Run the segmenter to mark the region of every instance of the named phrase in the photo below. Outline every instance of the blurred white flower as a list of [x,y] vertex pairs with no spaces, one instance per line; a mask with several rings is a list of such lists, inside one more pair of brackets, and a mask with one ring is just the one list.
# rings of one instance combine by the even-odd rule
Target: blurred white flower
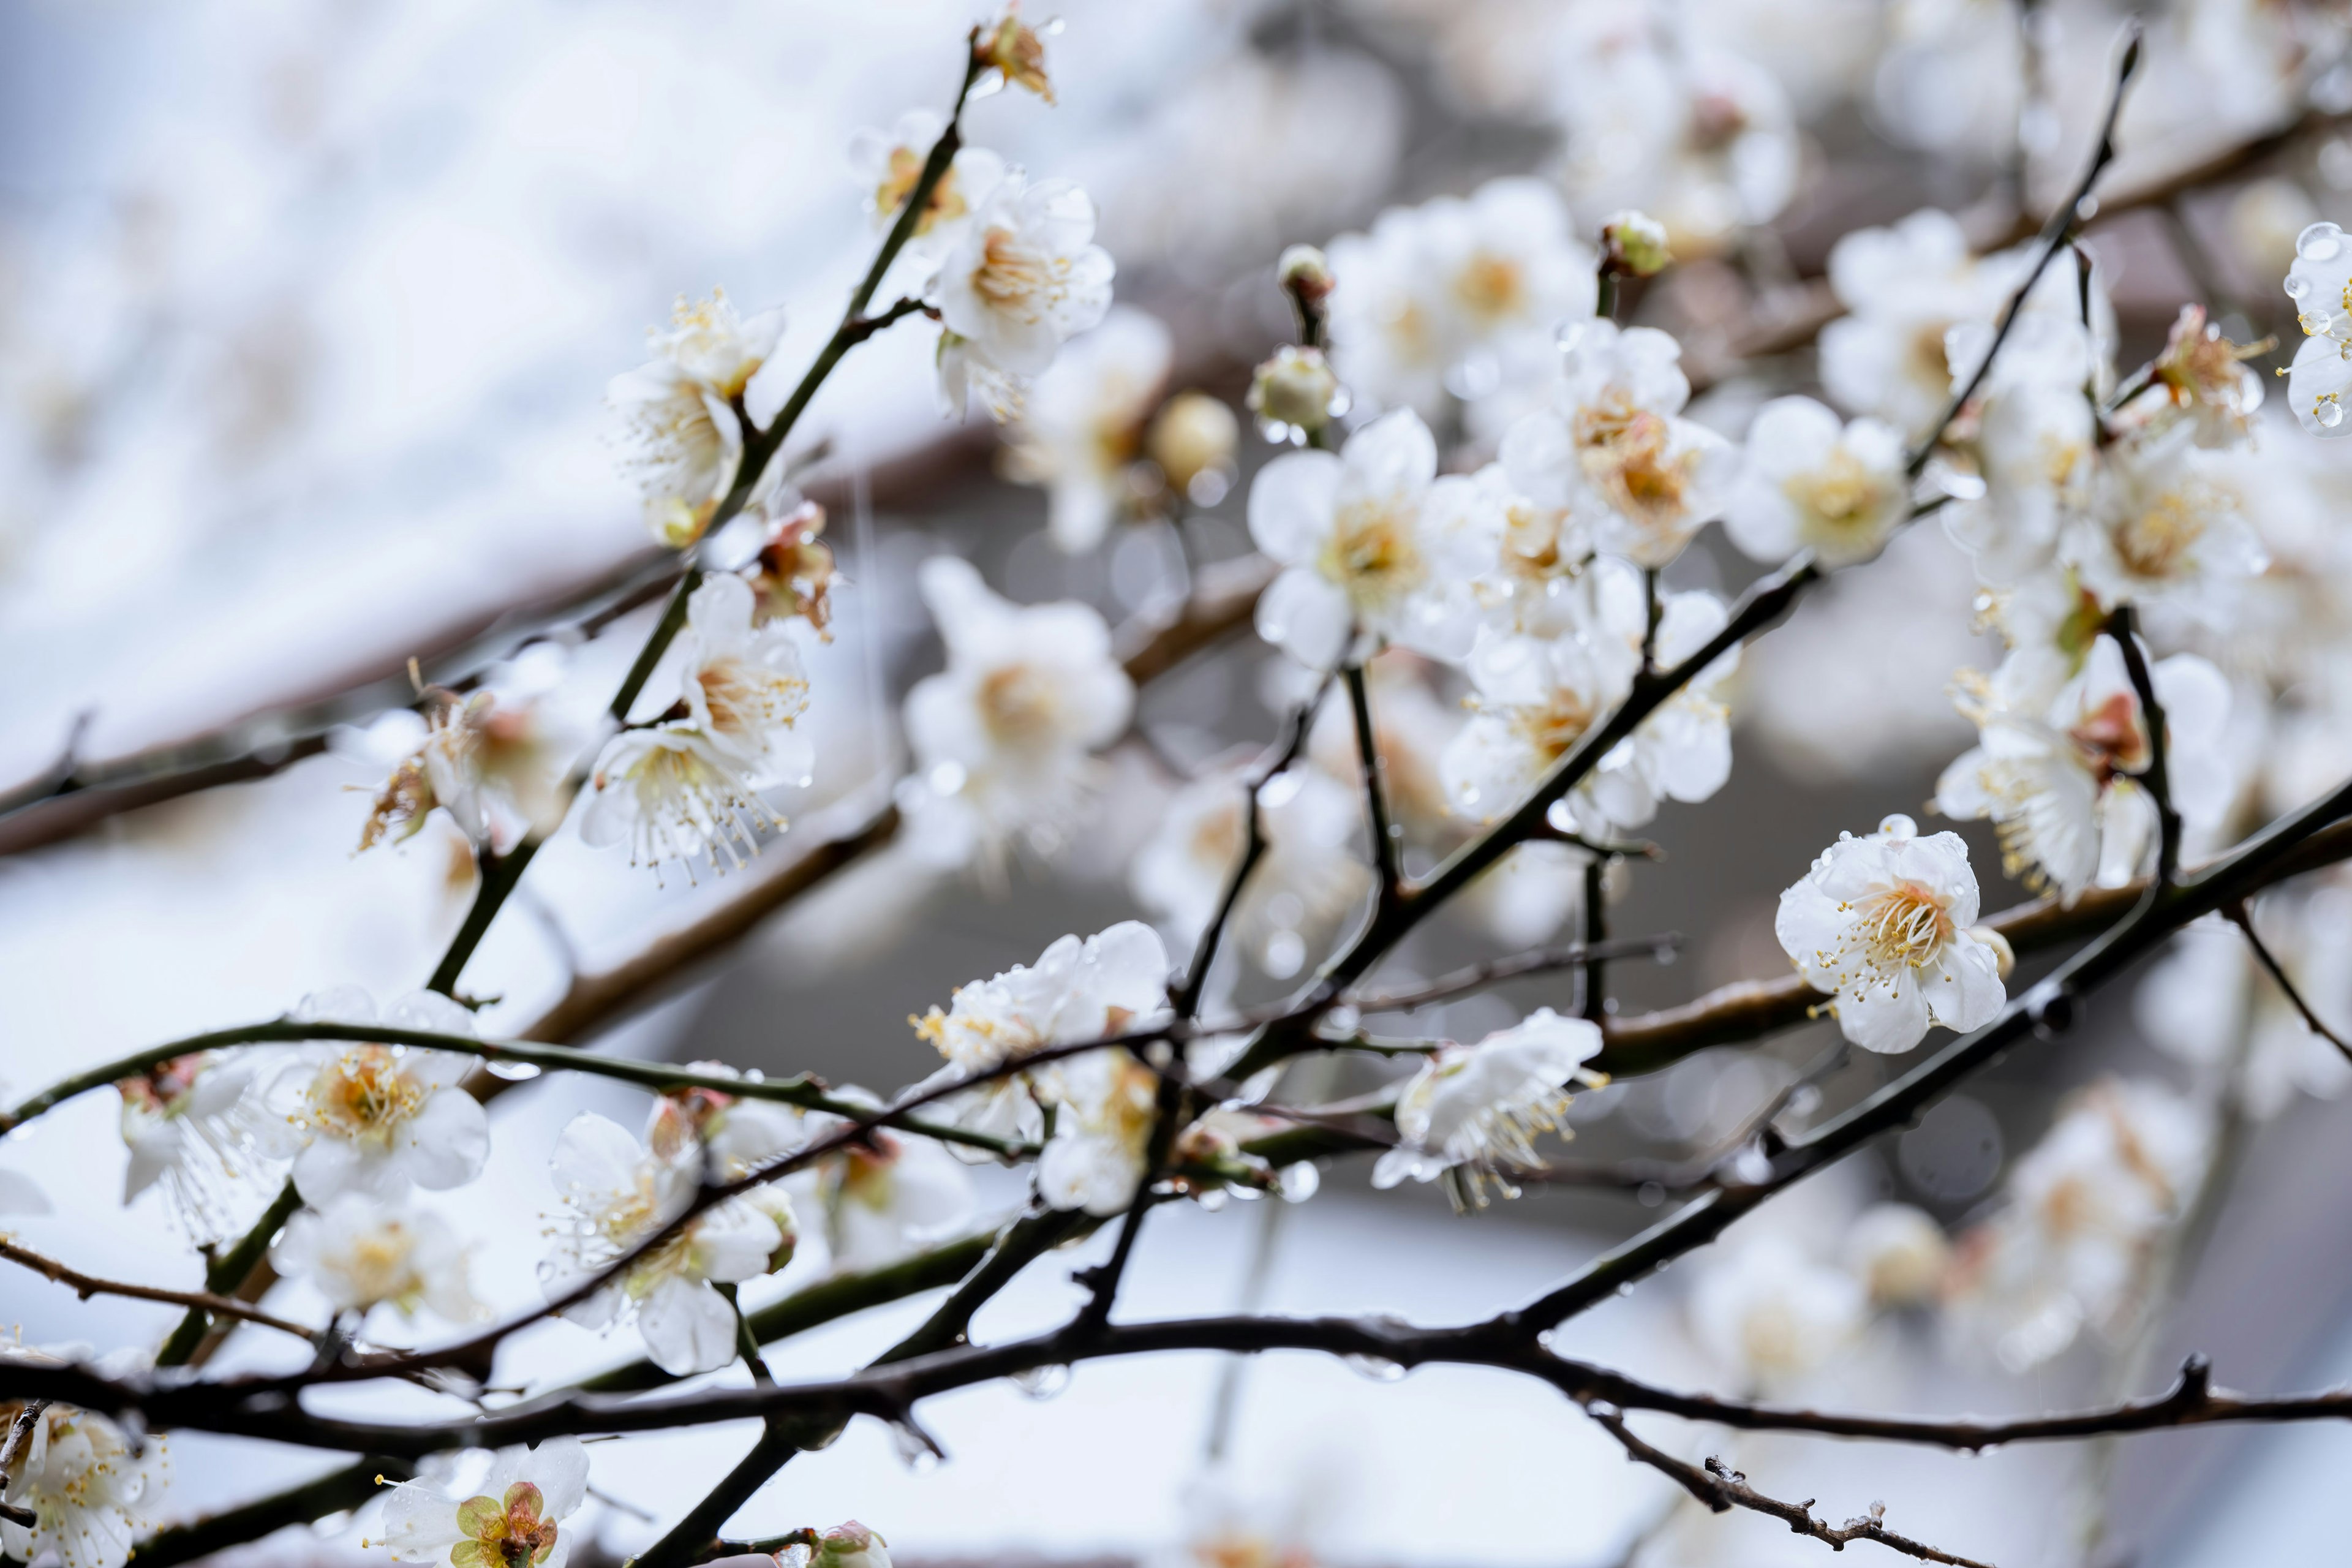
[[1646,567],[1661,566],[1675,558],[1701,527],[1720,515],[1738,465],[1738,449],[1706,428],[1679,416],[1690,395],[1675,340],[1657,330],[1595,321],[1571,330],[1551,411],[1531,415],[1514,425],[1503,438],[1499,458],[1514,486],[1538,506],[1590,512],[1595,543]]
[[[1665,800],[1696,803],[1711,798],[1728,780],[1732,763],[1728,687],[1738,668],[1741,651],[1734,645],[1697,672],[1601,760],[1591,776],[1589,788],[1570,797],[1589,833],[1601,837],[1610,827],[1634,828],[1649,823]],[[1703,590],[1662,595],[1654,651],[1660,668],[1670,668],[1697,656],[1729,622],[1724,602]],[[1630,587],[1615,595],[1622,604],[1633,602]],[[1626,631],[1638,658],[1639,636]],[[1622,627],[1630,617],[1622,613],[1612,619]],[[1620,569],[1620,581],[1630,584],[1630,575]]]
[[433,809],[445,809],[472,842],[485,846],[511,841],[524,829],[551,827],[561,817],[562,803],[555,786],[563,761],[531,705],[501,700],[494,691],[478,691],[468,697],[438,690],[429,692],[425,737],[415,750],[395,763],[362,830],[360,849],[407,839],[421,830]]
[[961,376],[950,373],[942,355],[942,391],[960,413],[964,402],[960,385],[974,364],[1001,376],[1026,379],[1046,371],[1066,340],[1099,323],[1109,308],[1114,265],[1108,252],[1092,242],[1096,209],[1084,192],[1066,179],[1033,183],[1012,172],[992,190],[947,251],[932,289],[944,325],[966,364]]
[[[2147,974],[2134,997],[2135,1020],[2152,1044],[2178,1059],[2208,1068],[2228,1064],[2242,1039],[2245,1056],[2237,1090],[2247,1113],[2263,1121],[2277,1116],[2301,1094],[2334,1100],[2352,1086],[2352,1066],[2334,1045],[2317,1034],[2258,963],[2242,931],[2217,914],[2185,927]],[[2258,930],[2305,1002],[2341,1033],[2352,1021],[2352,969],[2335,960],[2352,941],[2352,891],[2336,879],[2306,894],[2274,892],[2256,905]]]
[[1828,567],[1849,564],[1874,556],[1908,512],[1903,438],[1892,426],[1867,416],[1844,425],[1826,407],[1808,397],[1789,396],[1768,403],[1749,427],[1741,478],[1730,496],[1725,519],[1727,531],[1742,551],[1759,561],[1779,562],[1808,548]]
[[1468,476],[1444,475],[1431,487],[1430,504],[1441,533],[1459,541],[1459,548],[1479,566],[1473,586],[1488,625],[1499,630],[1548,638],[1571,632],[1581,623],[1585,597],[1579,585],[1593,552],[1591,527],[1599,510],[1580,493],[1567,504],[1539,505],[1521,493],[1501,464],[1495,462]]
[[2001,1212],[1962,1239],[1951,1305],[1957,1325],[1990,1342],[2002,1363],[2018,1372],[2038,1364],[2064,1350],[2086,1323],[2112,1332],[2128,1321],[2153,1245],[2192,1200],[2204,1172],[2210,1134],[2203,1111],[2157,1081],[2107,1079],[2074,1098],[2036,1148],[2017,1163],[2011,1174]]
[[[481,1172],[488,1152],[488,1125],[482,1106],[458,1086],[472,1062],[458,1053],[399,1045],[322,1043],[300,1048],[262,1090],[270,1113],[266,1152],[293,1158],[292,1179],[305,1204],[320,1208],[345,1192],[396,1198],[412,1184],[427,1190],[443,1190],[467,1184]],[[475,1023],[468,1010],[436,992],[416,992],[380,1007],[364,990],[349,985],[305,998],[294,1014],[296,1019],[472,1036]]]
[[2261,345],[2240,345],[2222,336],[2219,325],[2208,322],[2205,306],[2185,304],[2168,333],[2166,348],[2155,362],[2151,384],[2126,405],[2122,416],[2153,436],[2182,419],[2189,423],[2195,445],[2212,450],[2239,447],[2252,439],[2251,421],[2265,399],[2263,380],[2243,363],[2263,352]]
[[1341,235],[1328,248],[1336,286],[1328,303],[1329,335],[1335,365],[1360,402],[1375,410],[1409,406],[1433,419],[1443,412],[1447,393],[1468,401],[1486,395],[1508,381],[1539,380],[1549,368],[1553,335],[1562,324],[1591,318],[1597,295],[1596,257],[1572,235],[1568,211],[1553,188],[1533,178],[1507,177],[1488,182],[1466,198],[1449,196],[1381,214],[1369,235]]
[[[971,1175],[945,1147],[932,1140],[877,1130],[861,1143],[821,1163],[810,1188],[824,1218],[833,1268],[845,1273],[870,1270],[900,1261],[916,1250],[962,1236],[971,1229],[975,1205]],[[833,1118],[811,1116],[812,1136],[825,1136],[839,1127]],[[873,1097],[853,1088],[837,1091],[836,1098],[861,1103]]]
[[1430,500],[1438,458],[1433,437],[1413,411],[1401,408],[1355,431],[1340,454],[1305,450],[1279,456],[1259,471],[1247,502],[1250,531],[1258,546],[1286,568],[1259,602],[1255,621],[1262,636],[1311,668],[1328,668],[1346,653],[1352,633],[1366,634],[1450,661],[1466,657],[1477,627],[1476,604],[1468,580],[1480,567],[1474,547],[1442,529]]
[[467,1251],[446,1222],[428,1211],[390,1205],[361,1192],[345,1192],[319,1210],[304,1209],[291,1216],[270,1254],[273,1266],[283,1277],[308,1279],[337,1311],[363,1312],[386,1302],[412,1318],[421,1305],[454,1322],[485,1315],[468,1287]]
[[1922,432],[1948,401],[1954,378],[1946,337],[1956,325],[1991,319],[2001,300],[1999,281],[1979,266],[1958,221],[1941,210],[1923,209],[1890,227],[1855,229],[1839,239],[1829,253],[1829,278],[1835,295],[1849,314],[1825,326],[1820,339],[1821,379],[1833,399],[1853,414],[1875,416],[1908,437]]
[[1172,362],[1172,345],[1167,330],[1155,317],[1138,310],[1117,306],[1091,331],[1072,340],[1066,351],[1029,388],[1005,459],[1008,473],[1022,481],[1047,487],[1049,535],[1063,551],[1080,553],[1097,547],[1131,493],[1128,468],[1138,454],[1145,425],[1159,401]]
[[[1885,9],[1885,46],[1877,64],[1874,85],[1874,122],[1899,144],[1982,160],[2008,154],[2020,137],[2024,26],[2018,0],[1898,0]],[[2033,135],[2053,142],[2059,128],[2045,108],[2038,110]],[[2046,154],[2053,148],[2039,143],[2032,151]]]
[[668,331],[649,331],[650,362],[613,380],[607,398],[626,418],[626,437],[644,493],[647,525],[658,542],[679,550],[698,540],[738,477],[745,431],[734,406],[781,337],[784,322],[781,310],[769,310],[744,321],[721,291],[698,305],[678,298]]
[[598,848],[627,845],[632,864],[656,867],[671,858],[688,862],[706,854],[716,868],[722,848],[736,867],[757,849],[760,830],[782,828],[785,821],[763,803],[740,759],[703,731],[683,724],[664,724],[627,731],[614,738],[599,758],[580,829],[583,841]]
[[[1271,943],[1280,941],[1280,952],[1323,935],[1370,889],[1370,870],[1354,848],[1360,820],[1354,792],[1315,766],[1296,766],[1266,782],[1255,796],[1266,830],[1266,851],[1237,903],[1230,934],[1239,947],[1266,963]],[[1244,771],[1228,768],[1213,773],[1180,789],[1160,814],[1160,826],[1137,855],[1129,871],[1129,889],[1176,944],[1191,947],[1212,920],[1245,847],[1250,800]]]
[[1090,1052],[1061,1064],[1052,1081],[1056,1110],[1054,1132],[1039,1157],[1035,1177],[1038,1194],[1050,1207],[1082,1210],[1104,1218],[1122,1212],[1133,1201],[1143,1176],[1153,1124],[1158,1076],[1127,1050]]
[[[1991,689],[1979,692],[1969,703],[1980,726],[1980,744],[1953,762],[1937,781],[1937,809],[1958,818],[1990,817],[2000,830],[2006,868],[2071,900],[2094,882],[2116,886],[2139,874],[2157,826],[2154,805],[2136,780],[2152,760],[2147,727],[2119,647],[2101,634],[2080,668],[2042,711],[2010,710]],[[2201,825],[2217,822],[2232,795],[2228,758],[2221,744],[2231,698],[2226,679],[2204,659],[2185,653],[2153,664],[2149,674],[2168,721],[2168,771],[2173,803],[2185,819]]]
[[[929,154],[947,127],[946,117],[934,109],[918,108],[906,110],[888,132],[867,129],[852,135],[847,153],[853,176],[866,193],[866,206],[878,230],[892,226],[918,182]],[[933,258],[954,244],[974,211],[985,204],[1006,173],[1002,156],[988,149],[961,145],[939,180],[908,240],[909,254]]]
[[266,1151],[273,1146],[268,1112],[254,1091],[263,1059],[257,1052],[234,1056],[206,1052],[167,1060],[115,1085],[122,1101],[121,1131],[131,1153],[124,1178],[123,1203],[128,1204],[152,1186],[161,1185],[183,1227],[198,1242],[217,1239],[251,1219],[244,1213],[265,1183],[274,1185],[277,1163]]
[[2240,511],[2234,492],[2208,479],[2207,471],[2216,456],[2191,444],[2188,426],[2149,441],[2120,444],[2105,450],[2090,513],[2069,523],[2059,540],[2059,553],[2105,608],[2123,603],[2171,605],[2210,625],[2226,626],[2242,598],[2244,583],[2268,564],[2259,537]]
[[1938,1295],[1952,1259],[1952,1249],[1940,1226],[1927,1213],[1907,1204],[1880,1203],[1864,1211],[1846,1227],[1842,1256],[1848,1268],[1864,1285],[1870,1303],[1880,1308],[1927,1304]]
[[1091,753],[1125,731],[1134,706],[1134,684],[1112,657],[1109,630],[1097,611],[1076,603],[1016,607],[990,590],[969,562],[939,555],[923,563],[919,584],[946,648],[947,668],[915,684],[905,703],[906,734],[917,765],[917,789],[908,795],[919,832],[938,860],[961,865],[980,855],[995,856],[1015,837],[1041,854],[1054,853],[1083,805],[1097,766]]
[[1442,1176],[1457,1208],[1484,1205],[1488,1180],[1509,1198],[1519,1194],[1512,1175],[1544,1165],[1532,1142],[1538,1133],[1559,1129],[1571,1082],[1597,1085],[1606,1080],[1582,1066],[1602,1048],[1599,1026],[1543,1008],[1473,1046],[1448,1044],[1429,1058],[1399,1094],[1395,1116],[1401,1144],[1382,1153],[1373,1173],[1374,1185],[1387,1189],[1409,1178],[1424,1183]]
[[385,1498],[380,1542],[399,1561],[451,1564],[451,1568],[563,1568],[574,1546],[578,1531],[563,1526],[584,1501],[590,1465],[586,1450],[578,1438],[560,1436],[532,1447],[498,1450],[472,1496],[458,1499],[439,1481],[422,1478],[399,1484]]
[[2334,222],[2318,222],[2305,228],[2295,240],[2295,257],[2283,286],[2296,309],[2298,322],[2305,335],[2289,372],[2288,403],[2299,422],[2311,434],[2331,437],[2352,430],[2345,418],[2342,395],[2352,383],[2352,239]]
[[809,687],[799,649],[785,620],[755,624],[755,598],[751,585],[739,576],[719,574],[700,584],[689,600],[680,681],[686,722],[741,764],[748,781],[757,789],[779,783],[804,784],[813,762],[811,746],[792,726],[807,707]]
[[[1148,925],[1129,920],[1083,940],[1072,933],[1055,941],[1034,965],[1022,965],[958,988],[947,1012],[935,1006],[914,1023],[918,1035],[939,1049],[948,1064],[930,1082],[949,1082],[1013,1061],[1049,1047],[1108,1037],[1152,1024],[1166,1008],[1170,964],[1160,936]],[[999,1136],[1039,1137],[1044,1130],[1037,1101],[1060,1098],[1052,1084],[1064,1064],[1049,1064],[1036,1078],[1021,1073],[993,1079],[952,1101],[961,1125]]]
[[1688,1309],[1694,1335],[1712,1355],[1754,1387],[1780,1391],[1822,1367],[1853,1342],[1865,1321],[1869,1301],[1866,1287],[1849,1271],[1813,1259],[1783,1237],[1763,1236],[1745,1239],[1706,1261],[1690,1297]]
[[[1630,652],[1623,639],[1600,629],[1570,631],[1549,640],[1508,636],[1483,638],[1470,662],[1473,715],[1444,751],[1441,765],[1453,807],[1475,820],[1492,821],[1509,812],[1568,751],[1622,700],[1639,667],[1638,643]],[[1578,788],[1589,798],[1592,782],[1589,777]]]
[[[130,1556],[134,1542],[152,1526],[148,1506],[161,1488],[162,1442],[151,1435],[136,1450],[120,1426],[106,1417],[60,1402],[38,1409],[18,1458],[8,1470],[4,1500],[36,1516],[32,1526],[0,1519],[0,1547],[19,1563],[56,1562],[65,1568],[121,1568]],[[50,1354],[11,1348],[6,1359],[56,1362]],[[23,1406],[6,1405],[12,1425],[26,1414]]]
[[1931,1021],[1960,1033],[1980,1027],[1996,1016],[2006,999],[1996,951],[1971,931],[1979,914],[1979,890],[1962,839],[1949,831],[1921,839],[1911,819],[1895,815],[1866,838],[1845,834],[1816,859],[1807,876],[1782,893],[1774,933],[1808,984],[1832,995],[1842,1032],[1848,1040],[1873,1051],[1900,1053],[1924,1039]]
[[[738,1196],[706,1210],[561,1315],[599,1331],[633,1315],[653,1361],[677,1376],[728,1365],[736,1356],[736,1309],[712,1287],[753,1279],[783,1266],[794,1238],[767,1209]],[[550,1300],[559,1299],[609,1267],[689,1209],[701,1184],[700,1150],[690,1142],[666,1153],[648,1148],[608,1118],[583,1112],[566,1124],[550,1161],[556,1191],[567,1212],[557,1222],[554,1250],[540,1269]]]

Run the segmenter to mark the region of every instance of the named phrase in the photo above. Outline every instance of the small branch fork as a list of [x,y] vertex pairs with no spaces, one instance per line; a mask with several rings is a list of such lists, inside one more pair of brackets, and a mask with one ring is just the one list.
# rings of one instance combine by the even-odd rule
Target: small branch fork
[[1823,1542],[1838,1552],[1855,1540],[1868,1540],[1922,1561],[1969,1568],[1991,1568],[1989,1564],[1951,1554],[1885,1529],[1882,1504],[1874,1504],[1870,1512],[1835,1529],[1812,1516],[1812,1498],[1795,1504],[1769,1498],[1750,1487],[1745,1475],[1715,1458],[1707,1458],[1702,1469],[1661,1450],[1634,1435],[1620,1415],[1606,1405],[1594,1405],[1586,1412],[1623,1447],[1629,1459],[1644,1464],[1673,1479],[1693,1497],[1717,1513],[1738,1507],[1781,1520],[1795,1533]]

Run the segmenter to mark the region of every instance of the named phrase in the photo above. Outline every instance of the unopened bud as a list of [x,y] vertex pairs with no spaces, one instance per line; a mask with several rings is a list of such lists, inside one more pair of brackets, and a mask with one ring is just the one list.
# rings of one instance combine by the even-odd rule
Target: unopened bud
[[1604,221],[1601,231],[1604,266],[1610,270],[1622,276],[1650,277],[1664,269],[1672,260],[1667,231],[1662,223],[1641,212],[1629,209],[1616,213]]
[[811,1568],[892,1568],[886,1542],[881,1536],[853,1520],[828,1530],[819,1538]]
[[1285,291],[1312,305],[1320,303],[1332,290],[1335,281],[1324,253],[1316,247],[1302,244],[1289,247],[1281,254],[1277,269],[1278,281]]
[[1345,407],[1340,384],[1319,350],[1291,345],[1282,348],[1257,368],[1245,403],[1269,437],[1278,439],[1307,437],[1321,429]]
[[751,576],[755,592],[755,613],[761,621],[801,616],[824,640],[831,641],[829,593],[836,578],[834,553],[821,539],[826,518],[822,506],[804,500],[770,522],[768,535],[758,553]]
[[1224,475],[1232,468],[1238,435],[1238,421],[1229,407],[1219,399],[1196,391],[1181,393],[1162,405],[1147,436],[1147,449],[1172,488],[1191,494],[1197,479],[1208,475]]
[[2002,932],[1990,926],[1982,924],[1969,928],[1969,934],[1990,946],[1996,955],[1999,977],[2007,980],[2014,970],[2016,960],[2014,949]]
[[999,21],[981,32],[975,46],[975,58],[982,66],[997,69],[1005,82],[1029,89],[1049,104],[1055,100],[1045,68],[1045,46],[1037,31],[1020,22],[1018,2],[1013,0]]

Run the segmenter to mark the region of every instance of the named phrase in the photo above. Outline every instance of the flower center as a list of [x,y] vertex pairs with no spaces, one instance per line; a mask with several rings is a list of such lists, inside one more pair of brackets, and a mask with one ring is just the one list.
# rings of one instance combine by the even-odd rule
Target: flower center
[[1323,574],[1342,587],[1360,609],[1378,608],[1403,595],[1418,584],[1425,571],[1414,534],[1415,513],[1410,504],[1391,497],[1355,500],[1339,508],[1320,561]]
[[774,727],[788,724],[800,710],[804,683],[756,666],[739,658],[723,658],[704,665],[695,672],[713,730],[736,742],[757,740]]
[[1820,466],[1790,478],[1783,485],[1783,493],[1805,518],[1808,531],[1817,536],[1843,537],[1865,532],[1874,525],[1884,508],[1885,486],[1842,445]]
[[1474,255],[1454,279],[1454,294],[1465,311],[1479,322],[1492,323],[1518,314],[1524,310],[1526,291],[1523,268],[1514,259],[1481,251]]
[[403,1070],[403,1058],[390,1047],[371,1043],[342,1050],[319,1070],[307,1094],[307,1121],[316,1131],[350,1142],[387,1145],[395,1129],[418,1112],[431,1091]]
[[1054,288],[1061,265],[1041,249],[1023,242],[1014,231],[1000,226],[990,227],[983,240],[982,264],[972,275],[972,287],[992,310],[1027,321],[1041,315],[1045,300]]
[[1885,969],[1900,964],[1917,969],[1931,961],[1955,931],[1948,911],[1934,893],[1916,883],[1906,881],[1886,889],[1861,905],[1861,931],[1874,963]]
[[2186,568],[2194,546],[2206,530],[2204,509],[2177,489],[2162,492],[2151,504],[2136,511],[2113,531],[2114,548],[2128,571],[2142,578],[2164,578]]
[[1613,394],[1607,404],[1585,409],[1579,416],[1576,434],[1582,473],[1619,513],[1651,530],[1670,527],[1680,521],[1685,509],[1690,459],[1670,458],[1671,428],[1667,420],[1654,413],[1629,405],[1621,394]]
[[2096,708],[2082,715],[2068,733],[2103,784],[2118,773],[2138,771],[2149,761],[2149,747],[2134,695],[2117,691]]
[[1578,691],[1557,689],[1548,702],[1513,709],[1509,719],[1513,728],[1526,745],[1549,763],[1564,754],[1590,728],[1595,716],[1593,708]]
[[508,1488],[501,1500],[478,1495],[457,1505],[457,1525],[467,1536],[452,1546],[449,1558],[454,1568],[524,1568],[547,1561],[559,1537],[557,1522],[542,1518],[544,1504],[541,1489],[530,1482],[518,1482]]
[[979,707],[984,722],[993,739],[1009,745],[1039,741],[1052,733],[1060,710],[1055,684],[1043,672],[1024,663],[999,668],[983,678],[979,688]]

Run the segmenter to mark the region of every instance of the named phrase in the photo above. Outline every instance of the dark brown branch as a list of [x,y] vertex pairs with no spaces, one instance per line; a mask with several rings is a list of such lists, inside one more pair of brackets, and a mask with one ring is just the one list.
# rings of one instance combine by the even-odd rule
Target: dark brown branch
[[92,1276],[0,1237],[0,1258],[20,1265],[75,1291],[81,1300],[104,1295],[183,1306],[194,1311],[250,1322],[315,1342],[320,1337],[319,1330],[265,1312],[243,1301],[207,1291],[184,1291]]
[[2182,821],[2172,799],[2168,758],[2169,742],[2167,716],[2156,692],[2151,671],[2137,635],[2137,618],[2132,605],[2121,605],[2110,616],[2106,630],[2117,644],[2141,710],[2141,717],[2149,744],[2149,762],[2141,777],[2158,814],[2159,837],[2155,881],[2160,886],[2171,883],[2178,872],[2182,836]]
[[1701,1469],[1652,1446],[1633,1433],[1620,1415],[1604,1405],[1588,1409],[1588,1414],[1623,1446],[1629,1458],[1661,1472],[1714,1511],[1724,1512],[1737,1507],[1777,1518],[1794,1532],[1818,1540],[1839,1551],[1856,1540],[1871,1541],[1918,1560],[1966,1568],[1991,1568],[1989,1564],[1948,1553],[1885,1529],[1882,1504],[1873,1504],[1870,1512],[1835,1529],[1811,1515],[1812,1498],[1797,1504],[1773,1499],[1751,1488],[1744,1474],[1711,1457]]
[[2224,907],[2221,912],[2241,931],[2261,966],[2296,1010],[2308,1028],[2352,1061],[2352,1047],[2318,1016],[2286,973],[2278,959],[2255,931],[2246,901],[2239,900]]
[[1348,665],[1344,669],[1366,803],[1370,853],[1377,875],[1380,904],[1386,909],[1402,899],[1402,826],[1393,822],[1389,809],[1385,762],[1381,755],[1372,717],[1363,665],[1360,662]]

